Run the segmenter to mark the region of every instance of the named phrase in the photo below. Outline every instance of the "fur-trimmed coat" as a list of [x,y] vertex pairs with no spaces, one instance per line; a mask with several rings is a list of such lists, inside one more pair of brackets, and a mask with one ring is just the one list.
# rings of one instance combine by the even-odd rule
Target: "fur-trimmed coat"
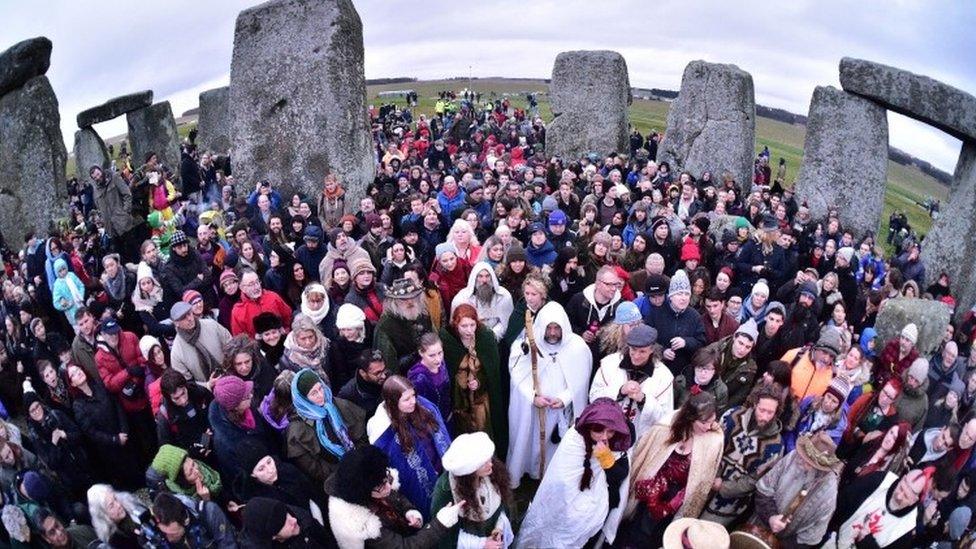
[[[682,504],[672,519],[687,517],[698,518],[706,504],[723,455],[724,436],[717,422],[706,434],[694,436],[691,463]],[[635,486],[637,482],[653,478],[679,444],[668,442],[671,432],[670,419],[667,424],[663,423],[652,426],[645,435],[641,437],[632,451],[631,458],[632,463],[627,504],[624,517],[632,517],[637,507],[637,501],[635,497]]]
[[[340,549],[419,549],[435,547],[439,540],[447,535],[449,527],[441,523],[439,519],[434,518],[411,536],[405,537],[383,524],[379,516],[366,507],[348,502],[338,497],[330,497],[328,515],[333,534]],[[392,492],[390,497],[400,497],[396,492]]]

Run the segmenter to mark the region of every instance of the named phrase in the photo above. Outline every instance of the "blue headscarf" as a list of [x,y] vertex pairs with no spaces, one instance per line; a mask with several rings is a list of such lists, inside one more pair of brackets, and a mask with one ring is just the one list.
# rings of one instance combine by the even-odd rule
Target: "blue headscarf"
[[[315,421],[316,432],[321,446],[336,457],[341,457],[354,446],[348,434],[347,429],[341,416],[333,401],[331,389],[313,370],[307,368],[298,372],[293,378],[291,388],[293,404],[296,411],[302,418]],[[298,390],[298,380],[306,371],[315,376],[316,380],[322,387],[326,402],[321,406],[315,404]],[[324,421],[327,417],[331,428],[340,442],[336,444],[327,436]]]

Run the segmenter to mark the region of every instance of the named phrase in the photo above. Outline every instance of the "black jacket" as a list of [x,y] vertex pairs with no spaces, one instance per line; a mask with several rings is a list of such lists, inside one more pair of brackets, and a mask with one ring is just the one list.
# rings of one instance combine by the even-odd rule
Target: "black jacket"
[[[169,306],[182,298],[183,293],[187,290],[196,290],[202,294],[206,303],[210,306],[216,302],[213,290],[212,279],[212,271],[206,264],[195,249],[190,247],[186,256],[182,257],[172,252],[169,259],[163,268],[163,278],[161,282],[164,288],[164,302]],[[197,277],[203,275],[201,279]]]
[[657,342],[665,348],[669,348],[671,340],[675,337],[682,337],[686,343],[684,347],[676,351],[674,360],[664,362],[675,376],[686,373],[685,371],[694,353],[707,343],[701,316],[691,306],[679,313],[675,312],[670,303],[667,302],[660,307],[652,307],[645,322],[658,331]]

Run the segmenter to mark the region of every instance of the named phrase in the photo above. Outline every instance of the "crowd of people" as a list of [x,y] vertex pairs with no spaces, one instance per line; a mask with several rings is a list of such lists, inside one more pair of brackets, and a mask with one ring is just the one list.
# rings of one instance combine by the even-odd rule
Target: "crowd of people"
[[502,99],[441,93],[436,113],[372,112],[377,174],[361,200],[335,174],[325,173],[316,195],[284,194],[288,181],[235,181],[227,151],[203,151],[187,140],[179,167],[122,154],[72,184],[72,219],[49,234],[27,234],[20,249],[5,249],[0,358],[0,485],[4,547],[342,547],[620,547],[712,548],[744,543],[773,547],[946,547],[970,543],[976,499],[976,351],[972,313],[949,325],[935,352],[919,348],[919,325],[908,323],[893,340],[881,340],[873,325],[889,301],[925,297],[955,309],[948,275],[926,288],[919,238],[902,238],[891,255],[875,235],[852,234],[834,211],[817,220],[761,153],[754,182],[739,182],[729,174],[685,172],[653,158],[659,136],[633,135],[631,151],[575,158],[546,157],[544,121]]

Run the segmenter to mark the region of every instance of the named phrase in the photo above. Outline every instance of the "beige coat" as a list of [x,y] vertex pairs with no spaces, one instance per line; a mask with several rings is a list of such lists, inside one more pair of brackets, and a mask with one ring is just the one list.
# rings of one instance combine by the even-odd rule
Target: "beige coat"
[[[182,374],[189,381],[194,381],[201,384],[206,384],[209,379],[200,363],[196,349],[179,334],[174,340],[171,352],[171,367]],[[219,363],[223,361],[223,347],[231,338],[230,332],[216,321],[211,319],[200,319],[201,328],[200,342]]]

